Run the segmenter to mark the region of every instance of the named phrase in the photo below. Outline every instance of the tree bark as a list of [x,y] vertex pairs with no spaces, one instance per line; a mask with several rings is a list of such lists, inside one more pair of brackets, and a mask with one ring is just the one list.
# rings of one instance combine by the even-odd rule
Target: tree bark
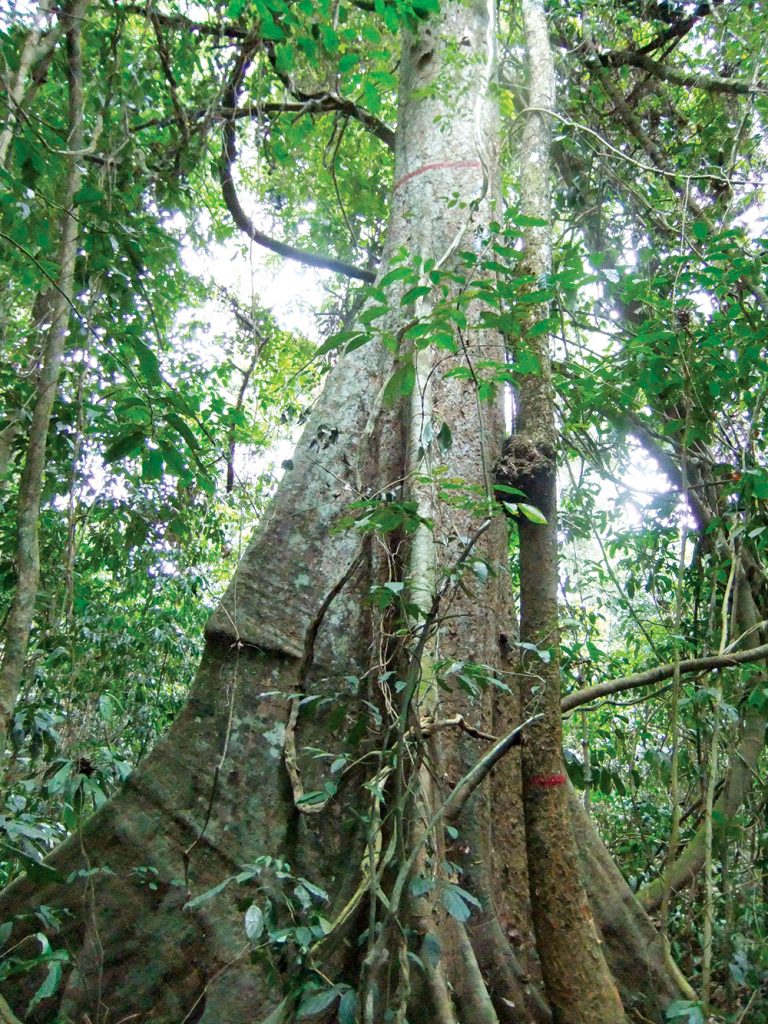
[[[337,529],[353,501],[419,487],[406,460],[414,414],[382,402],[382,388],[399,364],[386,347],[374,341],[342,357],[331,373],[275,500],[208,627],[206,652],[188,703],[170,732],[130,779],[124,790],[54,854],[52,863],[61,874],[87,873],[69,885],[16,883],[1,904],[6,916],[41,902],[71,910],[58,939],[73,951],[72,968],[60,992],[37,1011],[39,1018],[142,1014],[153,1021],[251,1022],[266,1019],[285,998],[295,1003],[297,950],[251,958],[237,901],[244,893],[234,882],[214,898],[184,911],[185,903],[264,856],[278,857],[332,895],[322,912],[331,923],[353,904],[366,856],[366,832],[354,823],[371,812],[367,767],[344,775],[322,814],[304,814],[297,808],[284,766],[286,729],[295,730],[296,767],[306,795],[335,781],[312,748],[353,757],[382,757],[393,727],[387,716],[398,692],[386,680],[389,652],[368,599],[370,587],[403,578],[403,537],[368,540],[359,529]],[[487,88],[492,5],[448,3],[441,20],[426,23],[404,43],[392,211],[384,268],[398,251],[450,265],[454,252],[481,225],[482,210],[447,202],[456,190],[486,209],[494,190],[495,154],[477,140],[495,139],[494,107]],[[504,670],[510,601],[506,579],[506,528],[496,516],[472,553],[490,567],[488,582],[469,596],[446,590],[440,610],[440,660],[455,657]],[[489,468],[497,458],[504,425],[501,398],[481,412],[471,383],[444,374],[464,356],[449,356],[431,369],[432,416],[448,423],[453,437],[445,469],[471,488],[487,489]],[[433,590],[454,566],[464,537],[479,529],[476,514],[436,508],[430,572]],[[475,760],[482,742],[463,733],[434,747],[431,771],[450,780]],[[449,979],[465,981],[473,958],[462,938],[463,956],[449,957],[451,928],[438,900],[427,917],[446,948],[438,969]],[[467,810],[479,850],[463,845],[450,853],[455,861],[487,856],[491,826],[487,796],[478,793]],[[323,945],[323,972],[357,983],[355,947],[345,945],[342,926]],[[459,709],[474,725],[490,731],[490,700],[472,704],[453,681],[434,706],[442,718]],[[465,339],[468,351],[503,359],[501,338],[481,334]],[[397,286],[383,328],[393,336],[413,319],[413,308],[397,309]],[[528,998],[511,967],[494,988],[496,1000]],[[18,977],[13,1003],[19,1007],[40,979],[33,974]],[[256,880],[244,891],[263,905],[275,884]],[[296,694],[311,694],[327,703],[289,714]],[[366,558],[338,594],[334,588],[363,551]],[[438,978],[431,991],[449,992]]]
[[28,76],[37,63],[49,59],[67,23],[66,18],[60,18],[56,25],[44,31],[45,23],[51,19],[51,3],[47,0],[40,0],[33,24],[24,42],[18,66],[7,85],[8,120],[0,135],[0,167],[4,167],[8,156],[8,150],[14,134],[14,121],[23,106]]
[[[556,469],[557,435],[548,343],[536,333],[524,342],[538,361],[539,372],[521,378],[518,391],[519,415],[516,432],[507,450],[508,483],[524,491],[528,502],[544,514],[544,525],[520,516],[520,638],[542,654],[525,658],[525,701],[543,714],[522,750],[526,835],[534,926],[546,990],[553,1010],[553,1021],[575,1024],[608,1024],[625,1020],[621,1001],[605,961],[578,873],[568,814],[562,744],[557,594],[558,590]],[[555,73],[543,0],[523,0],[522,6],[529,65],[529,106],[535,110],[527,115],[521,146],[521,213],[537,223],[525,229],[524,270],[530,289],[540,288],[551,273],[550,126],[545,111],[555,109]],[[548,317],[549,307],[543,303],[533,311],[529,328]]]
[[[61,930],[50,941],[71,954],[61,989],[38,1006],[28,1021],[133,1019],[161,1024],[282,1024],[295,1018],[310,985],[347,984],[356,995],[358,1021],[467,1022],[609,1024],[624,1018],[578,878],[564,785],[548,785],[562,773],[556,657],[544,680],[543,725],[524,748],[525,811],[519,747],[506,755],[489,780],[462,791],[492,732],[499,736],[521,721],[520,693],[464,689],[458,664],[501,680],[514,677],[509,640],[513,630],[505,521],[492,510],[490,471],[499,456],[504,427],[503,396],[481,406],[472,379],[449,373],[481,358],[504,361],[503,339],[483,327],[458,328],[453,349],[421,349],[407,330],[414,322],[429,323],[433,302],[455,298],[452,281],[401,307],[403,284],[393,280],[385,296],[389,310],[375,325],[396,351],[375,339],[343,355],[332,370],[276,497],[206,630],[206,650],[188,702],[171,730],[112,800],[51,856],[49,882],[18,881],[0,897],[0,920],[15,919],[11,943],[26,942],[41,926],[29,912],[42,903],[61,915]],[[403,249],[429,285],[429,271],[455,270],[454,255],[484,226],[496,197],[496,112],[488,85],[493,63],[494,3],[455,1],[404,40],[391,218],[382,275]],[[521,426],[544,429],[548,459],[537,494],[549,523],[525,535],[524,635],[556,650],[554,431],[546,350],[542,350],[542,377],[530,380]],[[365,527],[370,517],[407,506],[421,514],[419,527],[376,532]],[[5,995],[18,1013],[42,980],[42,968],[10,978]],[[406,401],[384,401],[386,384],[412,366],[417,385]],[[532,56],[547,44],[540,4],[525,4]],[[242,911],[253,902],[269,921],[264,935],[248,940]],[[370,600],[388,586],[409,598],[402,617]],[[546,164],[544,121],[532,119],[527,174],[537,153]],[[546,559],[546,586],[537,592],[531,565],[537,551]],[[455,904],[457,886],[480,904],[469,918]],[[452,504],[438,499],[445,479],[466,488]],[[447,424],[453,444],[442,454],[429,439]],[[298,897],[301,877],[328,895]],[[461,792],[450,821],[442,822],[442,803]],[[540,956],[547,985],[546,1000],[536,984]]]

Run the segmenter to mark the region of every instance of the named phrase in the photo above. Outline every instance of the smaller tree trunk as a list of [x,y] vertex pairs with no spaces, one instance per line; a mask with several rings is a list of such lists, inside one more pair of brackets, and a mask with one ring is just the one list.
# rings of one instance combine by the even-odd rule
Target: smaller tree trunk
[[[539,373],[523,377],[519,387],[519,421],[517,435],[512,438],[506,455],[511,469],[507,482],[525,492],[527,501],[545,515],[544,525],[520,516],[521,640],[542,652],[526,657],[525,696],[529,707],[542,712],[543,720],[533,727],[523,750],[523,779],[527,850],[534,927],[546,990],[556,1024],[619,1024],[625,1019],[621,1000],[606,963],[578,873],[568,812],[562,746],[558,644],[558,590],[556,464],[557,437],[548,345],[539,334],[524,343],[538,360]],[[523,0],[522,6],[529,65],[529,107],[521,147],[521,193],[523,214],[539,224],[526,229],[524,271],[532,289],[539,288],[551,272],[550,183],[550,127],[546,111],[555,108],[555,75],[543,0]],[[531,316],[531,326],[549,316],[549,306],[541,303]]]
[[68,170],[62,198],[63,213],[58,258],[59,274],[57,287],[44,294],[37,306],[37,325],[45,334],[42,363],[19,488],[17,518],[16,587],[7,622],[5,643],[0,671],[0,753],[5,751],[8,724],[21,685],[34,615],[40,572],[38,528],[45,467],[47,436],[61,370],[73,293],[78,231],[78,220],[74,210],[74,197],[80,186],[81,172],[79,151],[83,149],[83,73],[80,45],[81,27],[89,0],[77,0],[62,16],[66,26],[69,97]]
[[37,63],[50,57],[60,37],[66,21],[62,19],[46,32],[45,24],[50,18],[52,5],[50,0],[40,0],[33,24],[25,40],[17,67],[8,86],[7,93],[8,122],[0,134],[0,167],[5,165],[9,149],[14,133],[14,123],[19,111],[24,104],[25,94],[29,73]]

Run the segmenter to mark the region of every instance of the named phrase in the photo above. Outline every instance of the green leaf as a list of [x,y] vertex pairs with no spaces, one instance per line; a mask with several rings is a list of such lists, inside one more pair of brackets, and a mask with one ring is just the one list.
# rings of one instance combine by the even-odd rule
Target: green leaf
[[525,492],[517,488],[504,484],[496,483],[493,488],[497,492],[514,496],[525,496]]
[[352,989],[344,993],[340,1000],[338,1010],[338,1024],[355,1024],[357,1004],[357,995]]
[[119,438],[110,445],[103,456],[104,462],[108,464],[117,461],[135,453],[141,449],[146,442],[147,437],[145,428],[141,427]]
[[415,365],[409,364],[404,368],[404,372],[402,380],[400,384],[400,394],[405,397],[411,394],[415,386],[416,374],[416,370]]
[[360,55],[355,53],[348,53],[343,55],[339,61],[338,67],[341,74],[349,71],[359,63],[361,59]]
[[244,922],[246,935],[250,942],[255,942],[262,936],[264,929],[264,916],[262,910],[255,904],[251,904],[245,914]]
[[520,374],[536,376],[540,375],[541,371],[541,365],[539,359],[530,351],[523,349],[516,354],[515,361],[513,365],[514,370]]
[[194,433],[186,422],[177,413],[168,413],[166,417],[168,423],[178,431],[193,451],[197,451],[200,447],[200,443]]
[[297,1018],[301,1019],[319,1014],[326,1009],[342,994],[344,990],[341,986],[336,985],[321,992],[305,993],[299,1006],[297,1012]]
[[442,947],[438,938],[434,933],[428,932],[424,937],[422,945],[422,952],[424,957],[431,966],[435,967],[441,958],[442,952]]
[[340,332],[332,335],[322,344],[315,351],[315,356],[319,356],[324,355],[339,348],[346,343],[348,352],[358,347],[370,340],[374,336],[371,334],[355,330]]
[[56,870],[42,861],[7,843],[0,843],[0,849],[10,856],[18,859],[24,867],[31,882],[43,884],[64,884],[65,878]]
[[518,508],[528,520],[537,524],[546,525],[547,521],[546,517],[536,507],[526,503],[518,502],[517,505]]
[[467,900],[468,894],[457,886],[450,884],[446,884],[441,891],[441,901],[446,911],[458,921],[463,923],[468,920],[471,915],[471,910]]
[[387,315],[390,311],[388,306],[384,305],[378,305],[380,306],[369,307],[363,310],[358,319],[363,324],[368,324]]
[[74,203],[79,204],[98,202],[104,198],[103,193],[94,187],[89,185],[85,185],[77,191],[73,197]]
[[553,298],[555,293],[549,288],[545,288],[523,293],[517,295],[515,301],[519,304],[549,303]]
[[264,11],[262,17],[262,21],[260,30],[260,34],[263,39],[275,42],[279,42],[285,40],[285,33],[276,23],[271,15],[268,11]]
[[410,394],[415,383],[415,368],[413,364],[408,364],[397,368],[386,384],[383,395],[383,400],[384,404],[390,407],[394,405],[398,398]]
[[400,301],[401,306],[409,305],[413,303],[419,298],[431,293],[431,287],[422,285],[413,287],[406,291],[401,298]]
[[114,701],[110,694],[102,694],[99,698],[99,713],[102,720],[103,721],[108,724],[114,719]]
[[134,336],[129,336],[129,342],[137,355],[141,372],[145,379],[150,383],[156,386],[162,386],[163,382],[158,359],[155,353],[140,339]]
[[418,897],[425,895],[433,890],[436,881],[432,878],[420,877],[412,880],[409,887],[411,895]]
[[329,896],[327,891],[302,877],[300,880],[305,889],[319,900],[325,902],[329,900]]
[[325,791],[308,791],[295,802],[302,804],[311,805],[321,803],[327,799],[328,795]]
[[436,438],[438,446],[441,452],[445,453],[451,448],[453,441],[452,434],[448,424],[444,422],[441,427]]
[[555,325],[551,317],[547,317],[537,321],[525,331],[525,338],[534,338],[548,333],[553,330]]
[[683,1000],[676,1000],[667,1007],[665,1014],[667,1021],[674,1021],[686,1024],[704,1024],[704,1017],[699,1003]]
[[234,876],[230,876],[215,886],[205,891],[186,903],[183,908],[186,910],[192,910],[210,900],[226,888],[233,880]]
[[753,494],[759,500],[768,500],[768,473],[761,471],[751,478]]
[[382,289],[398,281],[412,279],[417,276],[414,270],[408,267],[397,267],[383,276],[379,283]]
[[47,975],[33,996],[28,1005],[26,1012],[28,1016],[36,1006],[45,999],[51,997],[57,992],[62,976],[62,965],[60,961],[49,962]]
[[517,226],[528,227],[543,227],[547,226],[547,220],[541,218],[533,217],[517,213],[512,213],[511,218]]
[[153,481],[162,479],[165,462],[160,451],[153,449],[145,452],[142,459],[142,480],[147,481]]

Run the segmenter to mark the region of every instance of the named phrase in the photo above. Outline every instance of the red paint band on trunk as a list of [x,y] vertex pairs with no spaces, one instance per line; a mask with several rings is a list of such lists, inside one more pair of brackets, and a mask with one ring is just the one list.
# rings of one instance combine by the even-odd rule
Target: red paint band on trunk
[[532,776],[529,781],[530,785],[537,788],[550,788],[566,784],[566,775],[557,773],[555,774]]
[[478,160],[463,160],[459,161],[445,161],[426,164],[404,175],[396,181],[393,187],[393,191],[395,191],[408,181],[419,175],[429,171],[447,169],[475,169],[482,170],[482,163]]

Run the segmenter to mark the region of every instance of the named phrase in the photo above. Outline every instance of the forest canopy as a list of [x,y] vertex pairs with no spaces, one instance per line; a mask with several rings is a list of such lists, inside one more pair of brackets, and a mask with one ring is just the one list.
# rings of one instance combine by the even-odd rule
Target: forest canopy
[[764,3],[583,0],[149,0],[10,0],[0,15],[0,252],[5,272],[0,312],[0,743],[4,765],[0,793],[0,1021],[143,1021],[503,1024],[757,1023],[768,1016],[768,814],[764,744],[768,712],[767,196],[768,18]]

